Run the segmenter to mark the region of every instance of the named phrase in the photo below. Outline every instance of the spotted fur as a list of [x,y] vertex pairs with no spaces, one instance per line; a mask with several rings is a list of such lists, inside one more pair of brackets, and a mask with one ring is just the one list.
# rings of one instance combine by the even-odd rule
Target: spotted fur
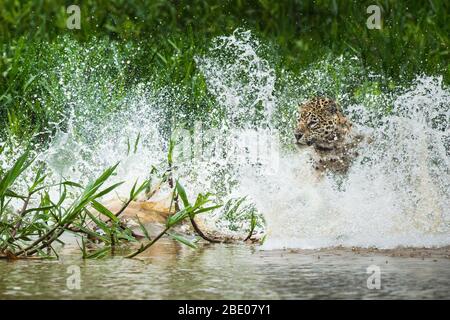
[[357,155],[355,149],[363,137],[352,134],[352,124],[344,115],[339,105],[333,100],[321,97],[316,97],[299,106],[299,116],[297,122],[297,126],[294,133],[297,145],[301,148],[308,146],[312,147],[315,152],[314,166],[320,173],[329,170],[336,173],[346,173],[352,161]]

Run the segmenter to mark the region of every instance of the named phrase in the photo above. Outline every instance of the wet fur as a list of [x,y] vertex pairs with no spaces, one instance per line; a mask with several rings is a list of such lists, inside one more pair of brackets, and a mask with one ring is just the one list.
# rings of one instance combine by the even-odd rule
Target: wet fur
[[312,147],[314,151],[313,161],[314,167],[318,173],[324,173],[328,171],[340,174],[346,174],[352,162],[357,156],[356,148],[363,139],[363,136],[355,134],[352,130],[352,124],[344,115],[339,105],[333,100],[321,97],[316,97],[299,106],[299,115],[296,128],[294,134],[297,146],[301,149],[307,147]]

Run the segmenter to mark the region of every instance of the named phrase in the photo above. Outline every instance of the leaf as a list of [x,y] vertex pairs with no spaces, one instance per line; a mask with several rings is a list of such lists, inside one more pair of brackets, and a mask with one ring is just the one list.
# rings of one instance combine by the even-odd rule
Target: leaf
[[130,229],[126,229],[124,230],[119,235],[118,233],[118,238],[123,239],[124,239],[131,242],[136,241],[136,238],[133,237],[128,230]]
[[119,182],[103,190],[94,196],[93,199],[95,199],[103,196],[109,193],[116,188],[124,183],[125,182]]
[[26,168],[33,162],[31,161],[27,162],[29,155],[29,150],[27,150],[23,155],[18,158],[11,169],[7,171],[5,175],[0,181],[0,197],[4,197],[5,193],[9,188]]
[[267,238],[267,235],[264,235],[260,241],[260,244],[263,245]]
[[140,132],[139,132],[136,140],[134,146],[134,154],[136,154],[138,145],[139,144],[140,136]]
[[[105,243],[108,243],[109,241],[109,239],[101,235],[94,231],[79,225],[73,225],[85,233],[89,235],[93,238],[99,239],[100,240]],[[70,231],[69,229],[68,231]]]
[[38,76],[41,76],[41,74],[38,74],[31,76],[23,86],[23,92],[26,93],[28,88],[34,81]]
[[253,230],[254,230],[257,224],[257,219],[255,214],[253,213],[255,212],[252,212],[251,219],[251,223],[250,223],[252,231]]
[[167,235],[171,237],[172,238],[177,241],[194,249],[197,249],[197,246],[194,241],[191,241],[178,234],[168,233],[167,231]]
[[189,206],[190,206],[190,204],[187,197],[185,190],[179,182],[177,180],[176,185],[176,189],[178,194],[182,200],[185,208]]
[[[120,163],[116,163],[114,166],[110,167],[103,172],[95,181],[91,183],[87,186],[83,195],[84,198],[88,198],[98,190],[103,184],[115,171],[115,170],[119,164]],[[106,194],[105,191],[102,191],[100,196]],[[99,197],[99,195],[98,194],[97,196],[93,198]]]
[[98,227],[104,232],[109,235],[111,232],[110,228],[100,219],[99,219],[96,217],[86,209],[85,210],[88,215],[94,222],[97,226]]
[[214,205],[216,206],[207,207],[196,210],[195,210],[193,214],[195,215],[206,212],[217,209],[218,208],[222,207],[222,205]]
[[151,239],[146,228],[145,227],[142,223],[139,217],[137,216],[136,215],[138,223],[140,227],[146,238],[150,241],[151,241]]
[[109,245],[98,250],[91,254],[86,255],[85,258],[86,259],[98,259],[104,257],[109,251],[111,249]]
[[28,197],[19,195],[13,191],[9,189],[7,189],[4,194],[5,196],[13,198],[18,198],[23,199],[23,200],[27,198]]
[[169,141],[169,145],[168,156],[167,156],[169,167],[171,167],[173,163],[173,152],[175,144],[174,140],[172,137]]
[[179,211],[173,215],[168,217],[166,225],[169,227],[171,227],[177,224],[189,216],[189,211],[187,211],[193,209],[189,207],[188,208],[184,208],[184,209]]
[[201,192],[200,195],[199,193],[195,202],[194,208],[197,208],[202,206],[207,203],[211,201],[209,198],[211,195],[211,193],[206,193],[204,196]]
[[102,191],[97,194],[95,194],[101,186],[113,173],[117,167],[119,163],[105,170],[100,177],[93,182],[89,183],[87,187],[84,190],[83,194],[72,204],[68,210],[69,212],[64,218],[62,223],[70,223],[70,221],[76,218],[89,203],[97,198],[102,196],[110,192],[121,183],[116,184]]
[[127,150],[126,155],[129,156],[130,152],[130,140],[128,136],[127,139]]
[[83,188],[83,186],[77,183],[70,181],[66,181],[61,183],[64,185],[66,185],[75,187],[79,188]]
[[45,211],[55,208],[55,206],[54,205],[50,205],[48,206],[44,206],[35,208],[31,208],[24,211],[24,214],[31,212],[37,211],[37,212],[41,211]]
[[[63,191],[59,200],[56,206],[59,207],[60,207],[66,198],[67,194],[67,191],[66,186],[63,186]],[[47,192],[46,194],[48,195]]]
[[150,180],[145,180],[136,190],[135,187],[137,183],[137,180],[135,183],[130,193],[130,199],[134,201],[138,196],[138,195],[144,191],[148,188],[150,184]]
[[82,237],[81,240],[81,245],[80,245],[77,240],[77,243],[79,247],[82,252],[82,258],[85,259],[87,255],[86,247],[84,237]]
[[38,170],[35,177],[33,184],[29,189],[29,194],[33,194],[36,187],[44,182],[46,177],[47,177],[46,175],[42,176],[41,177],[43,170],[43,166],[41,165]]
[[119,222],[119,220],[114,213],[113,213],[107,208],[97,201],[93,199],[92,204],[93,208],[110,219],[115,222]]

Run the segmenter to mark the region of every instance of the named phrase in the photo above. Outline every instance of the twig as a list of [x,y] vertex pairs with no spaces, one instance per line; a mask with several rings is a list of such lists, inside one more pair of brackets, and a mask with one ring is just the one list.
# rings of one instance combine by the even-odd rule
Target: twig
[[[115,215],[117,217],[119,217],[126,209],[133,200],[131,197],[121,208]],[[111,221],[111,219],[110,219],[105,222],[107,222]]]
[[53,234],[57,229],[61,227],[59,222],[58,224],[49,231],[42,236],[40,237],[27,247],[24,249],[23,249],[16,253],[14,254],[17,256],[21,255],[25,253],[29,254],[29,252],[28,251],[32,249],[41,242],[45,240],[45,239]]
[[[168,170],[169,174],[168,181],[169,187],[172,189],[176,188],[175,187],[172,171],[172,167],[170,163],[170,166]],[[180,210],[178,198],[178,194],[174,191],[175,192],[172,200],[174,201],[175,207],[175,212],[177,212]],[[169,210],[171,209],[172,205],[172,203],[171,202]]]
[[124,257],[128,258],[132,258],[146,250],[150,247],[162,237],[171,227],[166,226],[166,228],[151,241],[146,245],[145,246],[141,246],[138,250]]
[[190,217],[190,221],[194,229],[199,236],[205,240],[212,243],[222,243],[223,241],[215,239],[210,238],[205,234],[204,234],[198,226],[194,219]]
[[14,228],[12,232],[11,237],[14,239],[17,232],[20,228],[23,219],[26,214],[26,210],[28,206],[29,202],[31,198],[31,194],[29,194],[27,198],[24,201],[23,207],[22,207],[20,212],[19,213],[19,219]]
[[[41,241],[37,242],[35,245],[31,245],[25,249],[17,253],[17,255],[20,255],[24,253],[27,255],[32,255],[41,250],[47,247],[51,246],[52,243],[61,236],[64,231],[69,227],[71,223],[58,227],[61,229],[57,231],[57,232],[53,234],[54,230],[51,234],[50,232],[43,236]],[[38,242],[43,242],[39,247],[35,248],[35,246],[40,243]],[[51,235],[53,236],[47,241],[44,241]],[[54,229],[55,231],[59,228],[57,227],[58,228]]]
[[115,237],[114,233],[111,232],[110,243],[111,243],[110,247],[111,245],[111,253],[114,257],[115,253]]
[[250,230],[248,235],[243,241],[245,242],[251,239],[252,236],[255,228],[256,227],[256,223],[254,221],[255,217],[253,212],[252,211],[251,221]]
[[244,242],[245,242],[251,239],[251,238],[253,234],[253,230],[251,230],[248,235],[243,241]]

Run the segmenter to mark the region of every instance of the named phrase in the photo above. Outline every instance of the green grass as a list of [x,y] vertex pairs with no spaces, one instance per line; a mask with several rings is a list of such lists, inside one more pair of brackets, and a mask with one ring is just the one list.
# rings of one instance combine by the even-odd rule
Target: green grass
[[[181,198],[183,206],[175,205],[176,211],[167,218],[165,229],[154,238],[150,237],[144,225],[139,222],[142,231],[148,243],[126,256],[131,258],[146,250],[166,234],[175,240],[196,249],[195,243],[181,235],[172,232],[173,227],[188,219],[195,225],[194,219],[196,215],[217,209],[222,206],[213,203],[211,194],[198,194],[194,203],[189,202],[184,187],[178,182],[169,181],[167,172],[173,180],[171,161],[163,174],[157,177],[161,181],[155,186],[151,186],[151,178],[138,184],[137,180],[131,189],[128,197],[117,212],[112,212],[99,202],[104,196],[112,193],[122,182],[110,184],[108,180],[115,174],[118,163],[106,169],[92,181],[85,186],[72,181],[64,180],[58,183],[49,182],[44,166],[40,166],[27,149],[9,168],[0,173],[0,259],[9,259],[13,260],[33,256],[48,258],[59,257],[55,243],[65,244],[60,238],[65,233],[73,233],[81,242],[80,248],[83,258],[100,258],[110,253],[114,254],[116,248],[138,240],[138,235],[127,226],[119,217],[133,201],[146,191],[145,198],[151,198],[162,183],[170,183],[173,199]],[[171,160],[173,148],[167,157]],[[32,180],[27,178],[31,170]],[[194,229],[202,236],[200,229]]]
[[[103,99],[106,112],[117,107],[112,101],[117,101],[132,84],[150,80],[159,87],[170,86],[179,88],[181,111],[189,117],[202,117],[214,102],[207,92],[205,82],[198,70],[193,58],[204,53],[215,36],[229,34],[238,27],[251,30],[264,44],[264,53],[279,74],[284,69],[299,75],[312,64],[327,58],[334,59],[342,54],[358,56],[360,63],[360,71],[364,73],[373,72],[382,76],[385,82],[379,86],[389,88],[389,81],[400,83],[409,81],[419,74],[443,75],[446,84],[450,81],[450,51],[449,47],[450,25],[450,3],[444,0],[402,2],[393,0],[377,1],[266,1],[214,0],[205,2],[200,0],[178,1],[127,1],[123,0],[107,1],[86,0],[81,2],[81,30],[70,30],[65,27],[66,16],[64,2],[53,0],[30,0],[26,1],[4,0],[0,13],[0,133],[2,137],[13,135],[22,139],[29,138],[34,133],[49,129],[48,133],[39,137],[44,140],[52,132],[49,123],[59,122],[65,106],[58,95],[59,79],[48,71],[65,62],[64,57],[76,57],[93,66],[103,63],[108,65],[104,81],[114,83],[114,99]],[[383,30],[366,29],[366,7],[372,3],[382,6]],[[118,52],[119,56],[131,61],[126,66],[114,65],[114,55]],[[82,49],[99,42],[106,44],[86,54]],[[361,83],[361,88],[352,88],[352,92],[364,90],[371,84]],[[173,117],[172,110],[167,110],[167,118]],[[81,61],[67,61],[70,65]],[[64,1],[69,6],[72,1]]]

